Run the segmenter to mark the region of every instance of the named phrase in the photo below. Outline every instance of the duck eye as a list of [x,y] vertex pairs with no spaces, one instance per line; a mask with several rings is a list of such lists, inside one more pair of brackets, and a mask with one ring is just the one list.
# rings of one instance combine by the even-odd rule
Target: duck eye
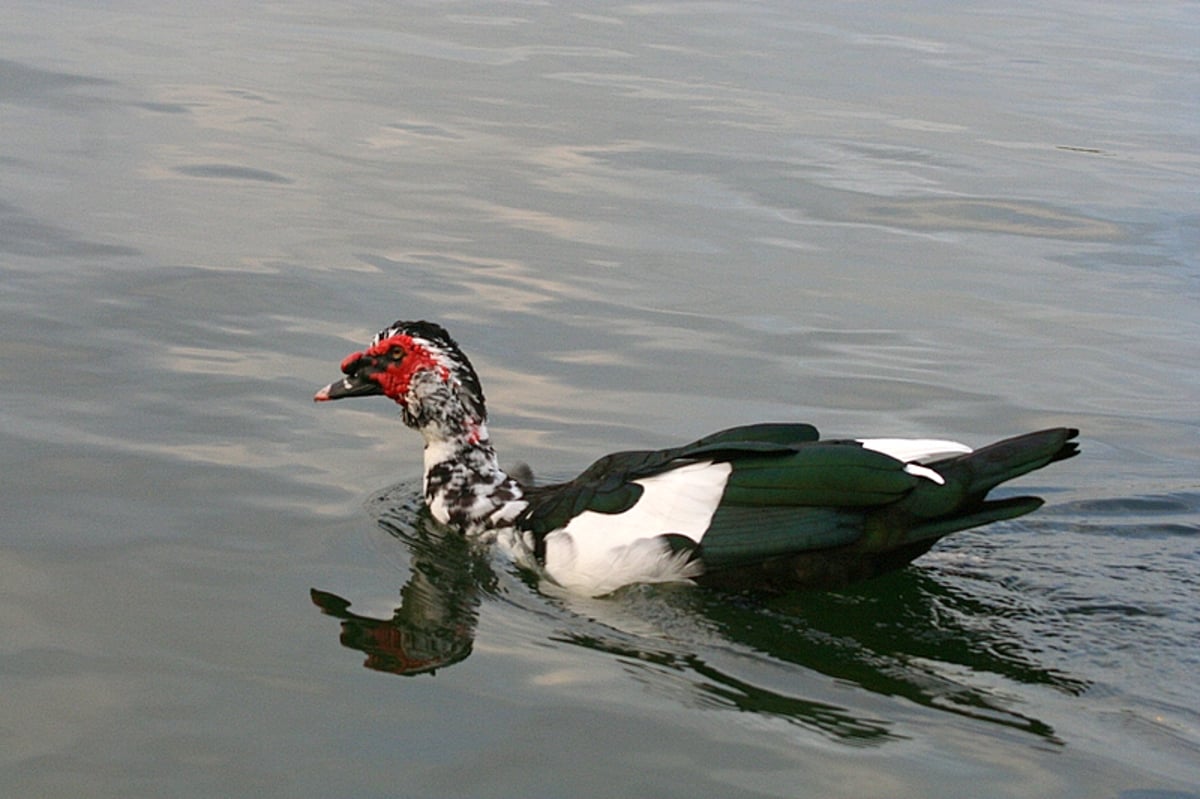
[[402,347],[395,345],[390,348],[388,352],[388,358],[393,361],[399,361],[403,359],[405,353]]

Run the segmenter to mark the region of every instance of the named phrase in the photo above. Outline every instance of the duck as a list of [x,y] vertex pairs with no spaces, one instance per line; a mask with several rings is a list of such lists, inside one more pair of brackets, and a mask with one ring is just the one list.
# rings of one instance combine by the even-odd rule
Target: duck
[[771,592],[838,588],[903,568],[951,533],[1021,516],[1040,508],[1044,500],[1035,496],[987,497],[1000,484],[1078,454],[1077,428],[1057,427],[1023,434],[976,449],[951,440],[896,438],[822,438],[813,425],[799,422],[767,422],[731,427],[674,448],[620,451],[602,457],[570,481],[536,486],[527,476],[502,469],[489,434],[485,398],[476,369],[444,327],[434,322],[399,320],[381,330],[364,349],[345,356],[340,365],[343,376],[315,392],[315,402],[381,395],[398,404],[403,423],[421,434],[424,441],[422,491],[427,510],[437,522],[485,545],[496,544],[518,564],[569,593],[599,598],[631,585],[681,582],[727,590]]

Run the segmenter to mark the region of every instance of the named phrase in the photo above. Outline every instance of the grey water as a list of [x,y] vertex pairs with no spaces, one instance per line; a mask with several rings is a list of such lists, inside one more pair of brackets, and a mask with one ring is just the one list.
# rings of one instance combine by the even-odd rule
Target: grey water
[[[1194,3],[604,3],[474,2],[198,4],[2,2],[0,71],[0,795],[51,797],[610,797],[1088,797],[1194,799],[1200,795],[1200,171],[1200,9]],[[769,598],[713,595],[686,587],[635,588],[598,601],[567,597],[448,537],[419,512],[420,443],[384,399],[314,406],[311,393],[337,375],[338,361],[395,318],[430,318],[449,326],[482,375],[501,459],[563,478],[611,450],[674,444],[752,420],[810,421],[828,435],[951,437],[975,445],[1042,426],[1080,426],[1083,452],[1010,488],[1046,497],[1040,513],[953,536],[903,572],[842,591]]]

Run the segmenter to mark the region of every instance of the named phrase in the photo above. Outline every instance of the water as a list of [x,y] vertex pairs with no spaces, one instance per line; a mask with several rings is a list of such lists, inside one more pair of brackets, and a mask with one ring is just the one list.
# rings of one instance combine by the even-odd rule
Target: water
[[[0,342],[3,534],[0,540],[0,793],[16,796],[1058,796],[1178,799],[1200,795],[1198,387],[1200,253],[1197,16],[1194,6],[1056,2],[991,8],[966,4],[652,4],[600,7],[582,4],[7,4],[0,39]],[[828,434],[951,436],[974,444],[1044,425],[1083,427],[1083,455],[1022,481],[1050,501],[1040,514],[952,537],[905,572],[846,591],[749,602],[666,586],[587,601],[557,595],[438,535],[410,505],[420,446],[382,400],[317,407],[308,400],[346,354],[398,316],[446,323],[482,372],[501,456],[565,477],[608,450],[675,443],[733,424],[772,419],[812,421]]]

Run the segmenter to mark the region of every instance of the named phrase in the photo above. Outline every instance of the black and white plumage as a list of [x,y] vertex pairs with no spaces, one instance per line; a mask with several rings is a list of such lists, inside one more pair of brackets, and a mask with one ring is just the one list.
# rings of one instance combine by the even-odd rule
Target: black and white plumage
[[756,588],[833,587],[898,568],[922,554],[947,533],[1029,513],[1043,503],[1037,496],[987,500],[988,491],[1001,483],[1077,453],[1077,429],[1055,428],[1008,439],[976,451],[954,441],[915,439],[820,440],[816,428],[800,423],[770,423],[731,428],[676,448],[615,453],[600,459],[571,482],[541,487],[523,485],[500,468],[488,434],[484,394],[472,365],[446,331],[435,323],[398,321],[377,334],[367,349],[342,360],[343,377],[318,391],[316,401],[383,394],[400,405],[404,422],[425,437],[423,494],[434,518],[469,535],[499,542],[518,559],[571,591],[600,596],[628,584],[687,580],[720,586]]

